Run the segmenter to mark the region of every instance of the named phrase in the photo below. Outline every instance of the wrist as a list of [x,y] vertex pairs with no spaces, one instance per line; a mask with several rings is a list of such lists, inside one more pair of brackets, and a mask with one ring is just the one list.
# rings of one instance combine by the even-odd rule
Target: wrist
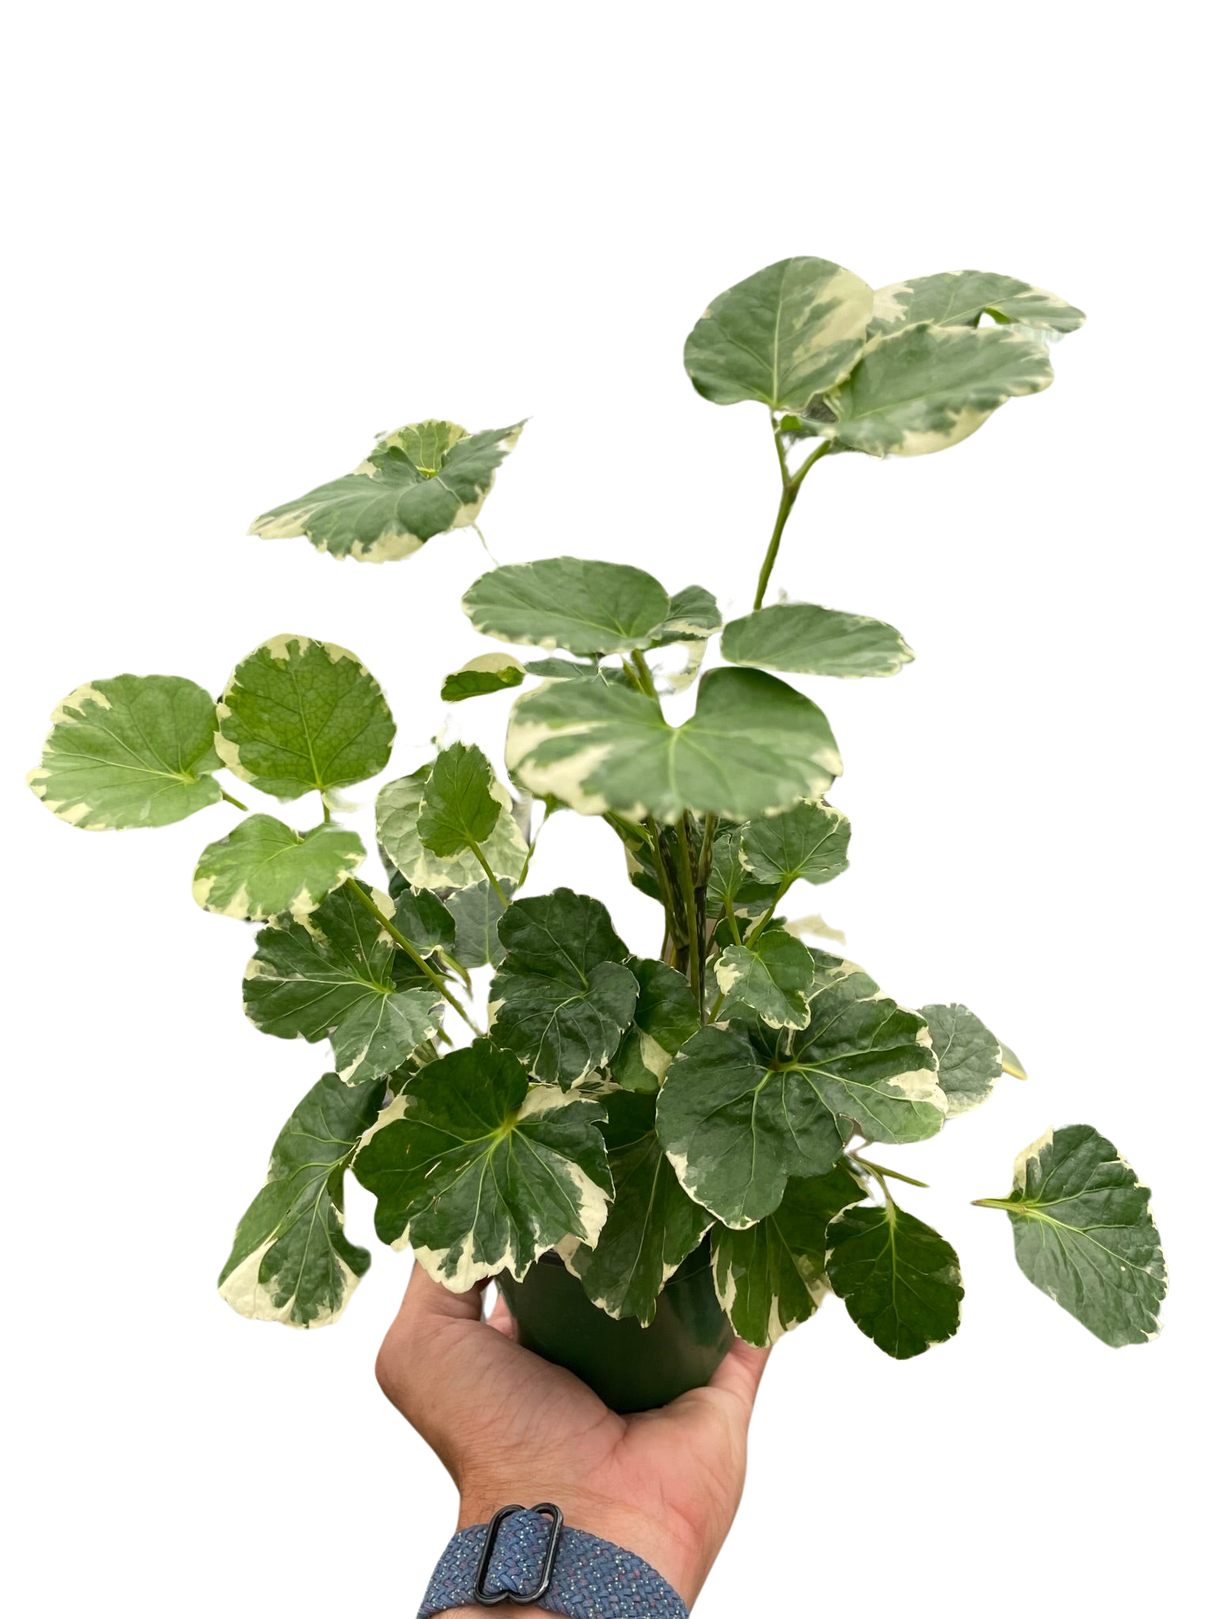
[[[644,1560],[674,1588],[690,1611],[706,1577],[713,1558],[705,1559],[703,1546],[695,1545],[686,1525],[657,1523],[650,1514],[624,1504],[592,1495],[553,1491],[551,1484],[529,1483],[487,1495],[479,1489],[462,1494],[457,1529],[488,1523],[499,1508],[512,1501],[527,1505],[539,1500],[552,1499],[561,1507],[567,1526],[583,1530]],[[539,1608],[511,1609],[511,1619],[541,1615]],[[469,1609],[467,1613],[472,1616],[479,1610]]]

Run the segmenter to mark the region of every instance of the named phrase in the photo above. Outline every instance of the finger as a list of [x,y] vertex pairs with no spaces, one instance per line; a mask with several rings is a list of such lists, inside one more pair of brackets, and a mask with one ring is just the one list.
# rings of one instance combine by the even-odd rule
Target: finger
[[479,1321],[482,1315],[484,1280],[462,1293],[455,1293],[432,1279],[416,1260],[397,1319],[397,1326],[407,1331],[422,1331],[444,1321]]

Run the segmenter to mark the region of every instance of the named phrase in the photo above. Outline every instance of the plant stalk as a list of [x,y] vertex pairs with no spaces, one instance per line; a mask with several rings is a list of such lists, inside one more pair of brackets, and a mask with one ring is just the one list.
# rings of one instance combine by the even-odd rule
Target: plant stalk
[[221,799],[226,802],[232,805],[242,812],[247,812],[247,806],[221,788]]
[[758,610],[762,607],[765,594],[779,550],[785,526],[805,477],[812,466],[832,449],[832,440],[824,440],[820,447],[811,454],[796,474],[790,477],[773,416],[773,429],[781,469],[782,491],[774,528],[761,569],[752,610]]
[[481,1031],[463,1006],[405,936],[383,915],[371,899],[354,880],[347,884],[360,903],[379,923],[383,929],[423,973],[443,997],[455,1010],[476,1035],[481,1036]]

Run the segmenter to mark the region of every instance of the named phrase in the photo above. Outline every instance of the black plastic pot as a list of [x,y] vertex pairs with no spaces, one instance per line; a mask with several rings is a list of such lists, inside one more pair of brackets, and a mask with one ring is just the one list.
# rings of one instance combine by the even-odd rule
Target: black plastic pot
[[735,1337],[715,1295],[707,1239],[672,1276],[659,1300],[654,1322],[645,1329],[634,1319],[614,1320],[590,1302],[579,1280],[570,1274],[556,1254],[545,1254],[520,1283],[504,1272],[496,1281],[516,1322],[518,1339],[522,1346],[577,1374],[616,1412],[628,1413],[662,1406],[691,1389],[706,1385]]

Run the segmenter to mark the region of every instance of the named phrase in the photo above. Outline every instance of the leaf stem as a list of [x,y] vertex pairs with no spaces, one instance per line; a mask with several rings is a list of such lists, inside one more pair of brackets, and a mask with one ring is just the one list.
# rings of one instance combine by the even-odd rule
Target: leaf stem
[[887,1176],[907,1184],[923,1189],[929,1189],[928,1184],[883,1166],[879,1166],[864,1159],[855,1154],[849,1154],[851,1162],[866,1172],[871,1173],[880,1180],[882,1176]]
[[481,543],[481,549],[489,560],[493,567],[497,567],[501,559],[495,556],[489,541],[489,537],[479,523],[473,523],[473,532]]
[[322,792],[322,798],[323,824],[330,824],[332,818],[329,806]]
[[516,893],[524,884],[528,875],[532,859],[540,834],[552,812],[552,803],[545,802],[544,811],[540,824],[530,839],[524,863],[515,887]]
[[247,812],[247,806],[221,788],[221,799],[243,812]]
[[496,895],[504,906],[508,906],[510,901],[487,861],[479,845],[475,840],[469,839],[469,847],[484,871]]
[[742,937],[733,904],[732,899],[726,895],[724,902],[725,914],[736,944],[742,945]]
[[774,414],[772,424],[781,471],[782,491],[774,528],[760,572],[752,610],[759,610],[762,606],[772,570],[778,554],[785,526],[805,477],[812,466],[832,449],[832,440],[824,440],[821,446],[810,455],[795,475],[789,476]]
[[636,650],[631,654],[630,661],[637,674],[641,689],[645,695],[656,698],[657,692],[649,669],[642,651]]
[[777,908],[784,898],[791,886],[791,882],[786,880],[782,882],[771,905],[758,922],[748,933],[745,942],[747,946],[753,948],[754,944],[771,921]]
[[365,893],[356,880],[348,879],[346,884],[359,902],[379,923],[382,928],[397,945],[422,972],[478,1037],[481,1031],[463,1006],[408,940],[382,913],[371,898]]
[[674,827],[679,879],[688,941],[688,974],[693,996],[702,1016],[703,1006],[703,983],[695,885],[685,815]]

